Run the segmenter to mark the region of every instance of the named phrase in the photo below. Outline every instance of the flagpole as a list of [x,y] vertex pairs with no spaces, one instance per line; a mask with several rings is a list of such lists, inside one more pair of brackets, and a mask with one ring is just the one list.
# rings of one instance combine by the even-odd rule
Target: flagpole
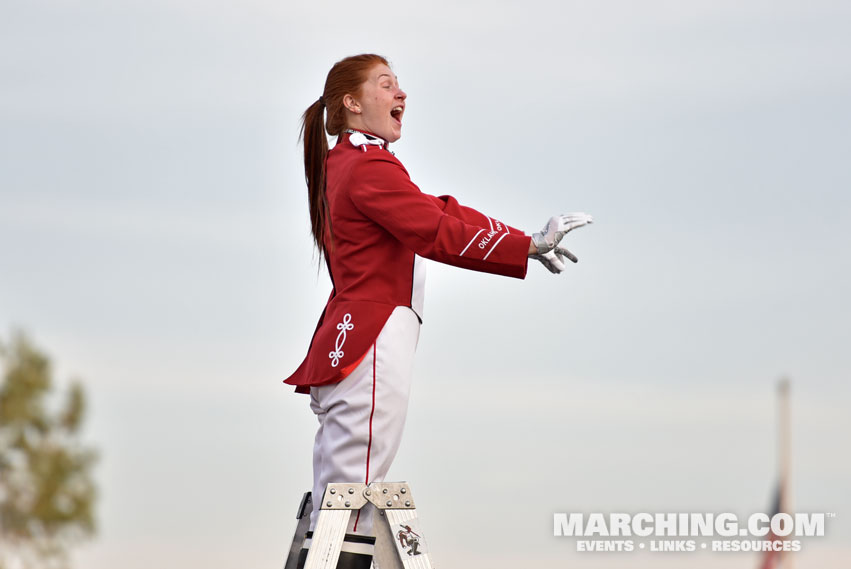
[[[794,515],[793,510],[791,486],[791,428],[790,383],[789,378],[782,378],[778,384],[779,414],[779,461],[781,492],[780,512]],[[781,562],[785,569],[794,569],[794,557],[787,551]]]

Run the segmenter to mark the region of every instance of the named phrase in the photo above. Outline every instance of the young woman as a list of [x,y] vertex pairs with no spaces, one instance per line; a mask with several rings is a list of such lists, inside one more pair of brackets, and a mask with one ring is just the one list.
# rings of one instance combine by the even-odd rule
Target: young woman
[[[555,274],[565,270],[564,257],[577,261],[568,251],[557,246],[564,234],[593,220],[584,213],[553,216],[542,231],[529,235],[459,203],[450,196],[435,197],[421,192],[388,146],[400,138],[407,97],[385,58],[369,54],[349,57],[336,63],[328,74],[323,95],[304,112],[302,134],[313,238],[329,270],[333,288],[302,365],[284,382],[296,386],[297,392],[310,394],[311,407],[320,422],[314,445],[314,509],[310,529],[314,526],[327,482],[382,482],[399,447],[406,414],[414,354],[423,313],[424,258],[474,270],[524,279],[529,257],[537,259]],[[351,518],[338,567],[369,568],[371,558],[372,510],[368,505]],[[336,145],[329,152],[326,133],[337,137]]]

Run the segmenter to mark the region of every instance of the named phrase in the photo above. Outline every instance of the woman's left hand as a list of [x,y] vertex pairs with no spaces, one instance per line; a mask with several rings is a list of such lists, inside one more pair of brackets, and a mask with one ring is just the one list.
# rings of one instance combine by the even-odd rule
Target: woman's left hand
[[534,254],[529,257],[540,261],[552,274],[559,274],[565,270],[566,266],[564,262],[565,257],[574,263],[578,263],[578,258],[565,248],[557,246],[544,254]]

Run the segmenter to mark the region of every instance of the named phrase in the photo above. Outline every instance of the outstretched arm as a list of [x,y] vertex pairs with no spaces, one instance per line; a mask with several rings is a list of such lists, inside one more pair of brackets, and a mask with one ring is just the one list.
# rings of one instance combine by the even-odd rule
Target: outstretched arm
[[576,264],[578,258],[565,248],[560,247],[559,244],[564,236],[572,230],[594,222],[592,216],[581,212],[554,216],[548,220],[541,232],[532,233],[529,253],[530,257],[540,261],[550,271],[557,274],[565,270],[564,256]]
[[[552,272],[559,273],[565,269],[564,262],[564,256],[575,263],[579,261],[569,250],[557,246],[564,235],[573,229],[580,227],[593,221],[591,216],[583,213],[572,213],[552,217],[541,232],[533,234],[530,239],[527,256],[540,261]],[[506,231],[516,234],[524,234],[519,230],[511,227],[472,208],[462,205],[452,196],[445,195],[440,197],[430,196],[443,212],[466,222],[481,225],[489,225],[491,230]]]
[[530,238],[521,232],[470,208],[461,207],[454,198],[438,198],[422,193],[410,179],[403,166],[388,153],[375,153],[358,165],[352,177],[359,181],[348,190],[353,205],[367,217],[381,226],[407,247],[421,256],[441,262],[473,270],[523,278],[526,272]]

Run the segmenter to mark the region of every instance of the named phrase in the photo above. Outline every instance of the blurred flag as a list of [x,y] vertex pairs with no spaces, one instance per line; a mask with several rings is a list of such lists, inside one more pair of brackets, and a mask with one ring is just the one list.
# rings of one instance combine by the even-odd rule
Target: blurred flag
[[[776,551],[770,550],[763,553],[763,557],[760,562],[759,569],[777,569],[781,563],[781,551]],[[774,495],[773,503],[769,517],[771,518],[776,514],[781,512],[783,501],[783,484],[778,482]],[[764,539],[771,541],[778,539],[771,529]]]
[[[783,512],[790,513],[792,508],[789,486],[791,466],[791,457],[790,392],[790,381],[784,377],[778,383],[778,450],[779,478],[774,495],[770,516]],[[780,567],[782,561],[784,569],[793,569],[793,557],[789,555],[783,555],[783,551],[775,551],[771,550],[764,552],[759,565],[759,569],[776,569]],[[765,539],[772,541],[781,539],[770,530]]]

